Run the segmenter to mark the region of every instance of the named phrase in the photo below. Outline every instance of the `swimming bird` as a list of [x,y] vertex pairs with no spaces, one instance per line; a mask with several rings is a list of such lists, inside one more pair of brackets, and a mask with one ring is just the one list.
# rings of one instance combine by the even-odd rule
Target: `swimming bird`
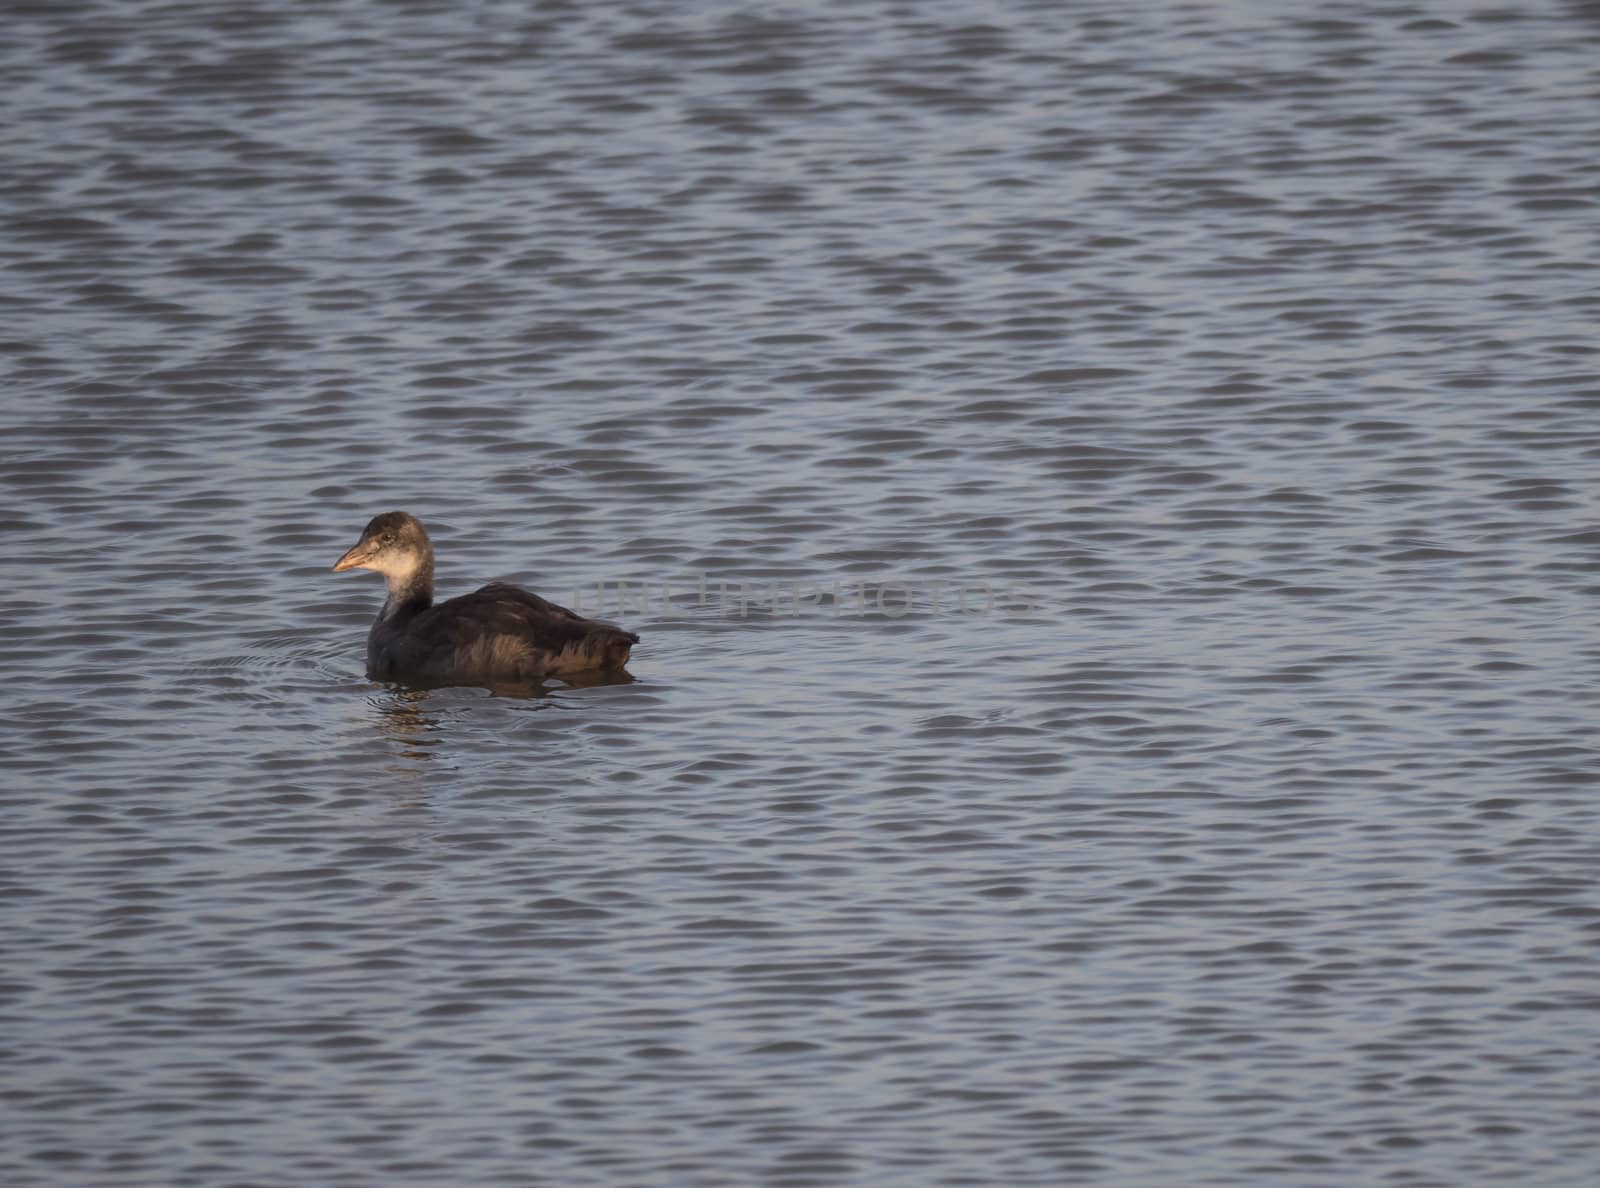
[[387,581],[387,598],[368,635],[367,674],[371,679],[432,686],[526,684],[550,677],[622,668],[638,635],[607,623],[588,619],[520,587],[497,582],[434,606],[433,601],[434,558],[431,543],[422,523],[407,513],[393,510],[370,520],[357,543],[332,566],[334,573],[361,567],[381,573]]

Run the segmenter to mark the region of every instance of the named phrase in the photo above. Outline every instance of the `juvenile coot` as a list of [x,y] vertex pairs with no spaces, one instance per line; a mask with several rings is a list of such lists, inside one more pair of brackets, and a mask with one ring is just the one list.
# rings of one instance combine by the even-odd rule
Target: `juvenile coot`
[[518,684],[577,673],[622,668],[638,635],[585,617],[512,584],[496,583],[433,606],[433,551],[423,525],[411,515],[396,510],[370,520],[357,543],[333,565],[334,573],[361,567],[384,574],[389,594],[368,636],[367,673],[371,679],[437,686]]

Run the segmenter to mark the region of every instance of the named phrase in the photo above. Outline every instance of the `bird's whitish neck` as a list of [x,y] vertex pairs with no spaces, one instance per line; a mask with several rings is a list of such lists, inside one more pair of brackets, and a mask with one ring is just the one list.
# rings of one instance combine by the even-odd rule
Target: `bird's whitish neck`
[[385,573],[388,595],[383,610],[383,617],[390,618],[403,608],[424,609],[431,605],[433,593],[433,564],[431,556],[425,556],[418,559],[417,564],[409,569]]

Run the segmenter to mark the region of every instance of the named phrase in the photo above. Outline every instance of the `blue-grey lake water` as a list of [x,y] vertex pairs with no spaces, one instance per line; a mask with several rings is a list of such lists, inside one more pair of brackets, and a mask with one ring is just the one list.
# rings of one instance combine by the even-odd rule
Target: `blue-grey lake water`
[[[10,1188],[1232,1185],[1569,1186],[1600,1184],[1600,10],[1590,3],[795,3],[50,2],[9,4],[0,45],[0,565],[0,1181]],[[444,596],[506,578],[639,631],[628,680],[551,686],[534,696],[387,687],[364,678],[364,641],[382,583],[328,570],[372,515],[395,507],[430,526]]]

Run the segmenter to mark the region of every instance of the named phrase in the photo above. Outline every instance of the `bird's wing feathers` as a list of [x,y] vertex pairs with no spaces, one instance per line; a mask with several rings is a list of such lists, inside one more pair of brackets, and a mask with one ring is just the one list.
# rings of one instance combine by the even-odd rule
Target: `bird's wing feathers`
[[454,653],[492,658],[495,666],[543,668],[552,671],[589,666],[603,662],[621,663],[637,636],[620,628],[583,617],[522,588],[504,583],[494,583],[438,605],[431,612],[439,629],[434,632],[436,644]]

